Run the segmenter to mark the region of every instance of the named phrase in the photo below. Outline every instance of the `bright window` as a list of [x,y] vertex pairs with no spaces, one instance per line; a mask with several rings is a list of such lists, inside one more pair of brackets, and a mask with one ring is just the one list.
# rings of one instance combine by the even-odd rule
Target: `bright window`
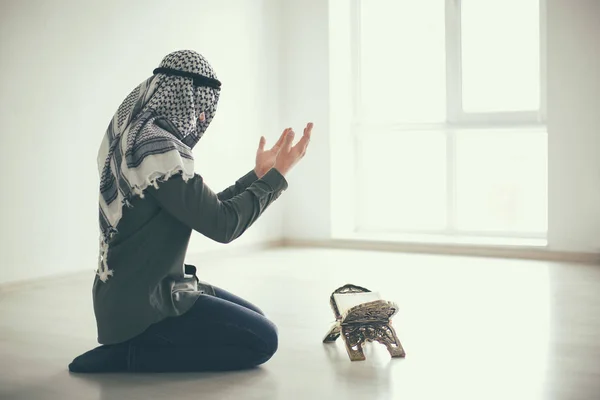
[[540,109],[540,47],[539,0],[461,0],[461,8],[460,21],[462,64],[462,103],[465,112],[491,112],[536,111]]
[[544,130],[499,130],[487,129],[461,132],[456,135],[455,161],[456,175],[456,204],[455,227],[458,231],[471,232],[503,232],[510,236],[522,234],[544,235],[547,229],[547,192],[546,177],[547,171],[546,152],[546,136]]
[[545,238],[547,230],[547,137],[544,124],[543,75],[543,19],[539,0],[354,0],[352,49],[354,84],[353,133],[355,137],[355,153],[356,176],[355,227],[357,232],[425,234],[517,238]]
[[396,123],[442,122],[446,120],[445,55],[444,9],[436,6],[441,0],[400,1],[396,0],[369,0],[360,2],[360,104],[357,111],[357,117],[362,120],[373,120]]
[[[383,131],[361,136],[358,140],[357,165],[359,188],[357,199],[362,212],[358,213],[357,225],[361,230],[374,232],[396,230],[415,231],[444,229],[447,211],[445,198],[446,192],[446,136],[440,131],[418,132],[405,131],[390,135]],[[380,136],[380,140],[373,140],[373,136]]]

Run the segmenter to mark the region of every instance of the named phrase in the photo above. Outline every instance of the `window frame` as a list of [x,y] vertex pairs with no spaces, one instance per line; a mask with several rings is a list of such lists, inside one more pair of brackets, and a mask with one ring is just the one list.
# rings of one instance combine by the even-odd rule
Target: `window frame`
[[[446,208],[446,229],[421,231],[399,229],[395,234],[412,234],[441,235],[451,237],[497,237],[525,239],[547,239],[547,233],[527,232],[490,232],[486,231],[476,232],[460,230],[456,228],[456,186],[457,182],[456,169],[456,137],[461,131],[473,129],[486,130],[508,129],[537,131],[546,129],[547,112],[546,95],[546,0],[539,0],[540,56],[540,109],[535,111],[474,113],[465,112],[462,107],[461,0],[445,0],[446,66],[446,108],[447,114],[446,123],[377,123],[360,119],[358,111],[361,104],[361,40],[361,0],[350,0],[350,14],[351,18],[350,39],[352,44],[350,52],[352,83],[351,121],[350,125],[355,144],[357,138],[364,135],[369,135],[368,131],[372,128],[383,129],[390,132],[399,131],[439,130],[446,134]],[[356,224],[359,210],[355,207],[353,218],[355,234],[367,232]]]
[[[532,111],[498,112],[476,113],[464,112],[462,104],[462,84],[461,19],[461,0],[444,0],[445,4],[446,62],[446,103],[447,121],[442,124],[388,124],[392,128],[402,128],[413,129],[418,126],[428,125],[430,128],[436,126],[450,129],[455,128],[511,126],[542,126],[546,124],[547,115],[546,106],[546,0],[539,0],[540,4],[539,24],[540,28],[540,109]],[[351,0],[351,40],[353,44],[351,53],[352,61],[353,87],[353,108],[352,113],[354,125],[363,125],[367,123],[359,118],[357,111],[360,107],[361,99],[361,72],[360,68],[361,52],[360,46],[361,28],[361,0]]]
[[546,74],[545,63],[546,43],[545,0],[539,0],[539,9],[540,45],[539,49],[540,71],[539,77],[540,91],[540,108],[536,110],[526,111],[474,113],[465,112],[463,108],[462,83],[462,26],[461,22],[462,0],[445,0],[446,24],[446,83],[447,119],[450,126],[459,126],[466,127],[474,125],[514,125],[518,126],[529,125],[544,125],[546,120],[546,100],[545,90]]

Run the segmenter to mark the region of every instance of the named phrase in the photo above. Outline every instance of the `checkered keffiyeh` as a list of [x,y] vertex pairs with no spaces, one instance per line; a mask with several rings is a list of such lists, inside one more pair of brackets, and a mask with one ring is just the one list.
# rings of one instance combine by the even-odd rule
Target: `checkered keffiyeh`
[[[196,85],[193,78],[162,73],[157,73],[140,84],[124,100],[111,120],[101,145],[97,159],[100,177],[99,218],[101,231],[99,264],[97,274],[104,283],[113,272],[107,266],[108,243],[117,232],[116,228],[122,216],[123,206],[130,206],[130,200],[135,196],[144,197],[144,190],[151,185],[158,188],[158,182],[164,181],[177,174],[181,174],[185,181],[194,176],[194,162],[192,149],[202,136],[214,117],[219,97],[219,89]],[[162,60],[159,67],[203,76],[209,78],[217,79],[213,70],[204,57],[194,51],[184,50],[171,53]],[[204,112],[204,121],[198,120]]]

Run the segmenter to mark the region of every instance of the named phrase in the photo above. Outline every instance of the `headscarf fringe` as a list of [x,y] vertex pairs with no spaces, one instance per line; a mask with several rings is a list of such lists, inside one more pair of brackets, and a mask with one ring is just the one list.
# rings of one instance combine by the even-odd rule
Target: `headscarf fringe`
[[[96,272],[99,278],[102,282],[106,282],[110,276],[113,276],[114,271],[108,268],[108,263],[107,263],[109,248],[109,241],[119,232],[113,227],[109,227],[105,235],[100,238],[100,248],[98,264],[98,268]],[[151,186],[158,190],[159,188],[158,182],[164,182],[176,175],[182,174],[182,179],[187,183],[194,175],[186,172],[182,167],[177,167],[162,175],[151,178],[153,179],[148,178],[144,187],[133,187],[133,192],[141,198],[144,198],[144,191]],[[129,199],[125,198],[121,202],[129,208],[133,207]]]

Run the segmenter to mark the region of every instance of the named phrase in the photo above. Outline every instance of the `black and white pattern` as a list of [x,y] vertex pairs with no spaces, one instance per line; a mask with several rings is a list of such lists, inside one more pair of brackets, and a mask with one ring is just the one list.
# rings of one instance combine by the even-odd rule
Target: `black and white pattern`
[[[134,89],[121,104],[108,126],[98,154],[98,164],[100,176],[100,192],[99,207],[101,236],[98,275],[104,283],[113,272],[108,268],[107,261],[109,240],[117,233],[116,227],[122,216],[123,206],[130,206],[130,200],[135,196],[144,197],[144,190],[151,185],[157,187],[158,182],[166,180],[178,173],[186,180],[194,175],[194,161],[192,149],[202,136],[214,117],[219,98],[219,89],[194,85],[192,78],[169,75],[159,73],[149,78]],[[169,68],[201,75],[210,78],[217,79],[213,69],[203,56],[193,51],[185,50],[171,53],[162,60],[159,67]],[[203,112],[205,117],[202,122],[199,117]]]

